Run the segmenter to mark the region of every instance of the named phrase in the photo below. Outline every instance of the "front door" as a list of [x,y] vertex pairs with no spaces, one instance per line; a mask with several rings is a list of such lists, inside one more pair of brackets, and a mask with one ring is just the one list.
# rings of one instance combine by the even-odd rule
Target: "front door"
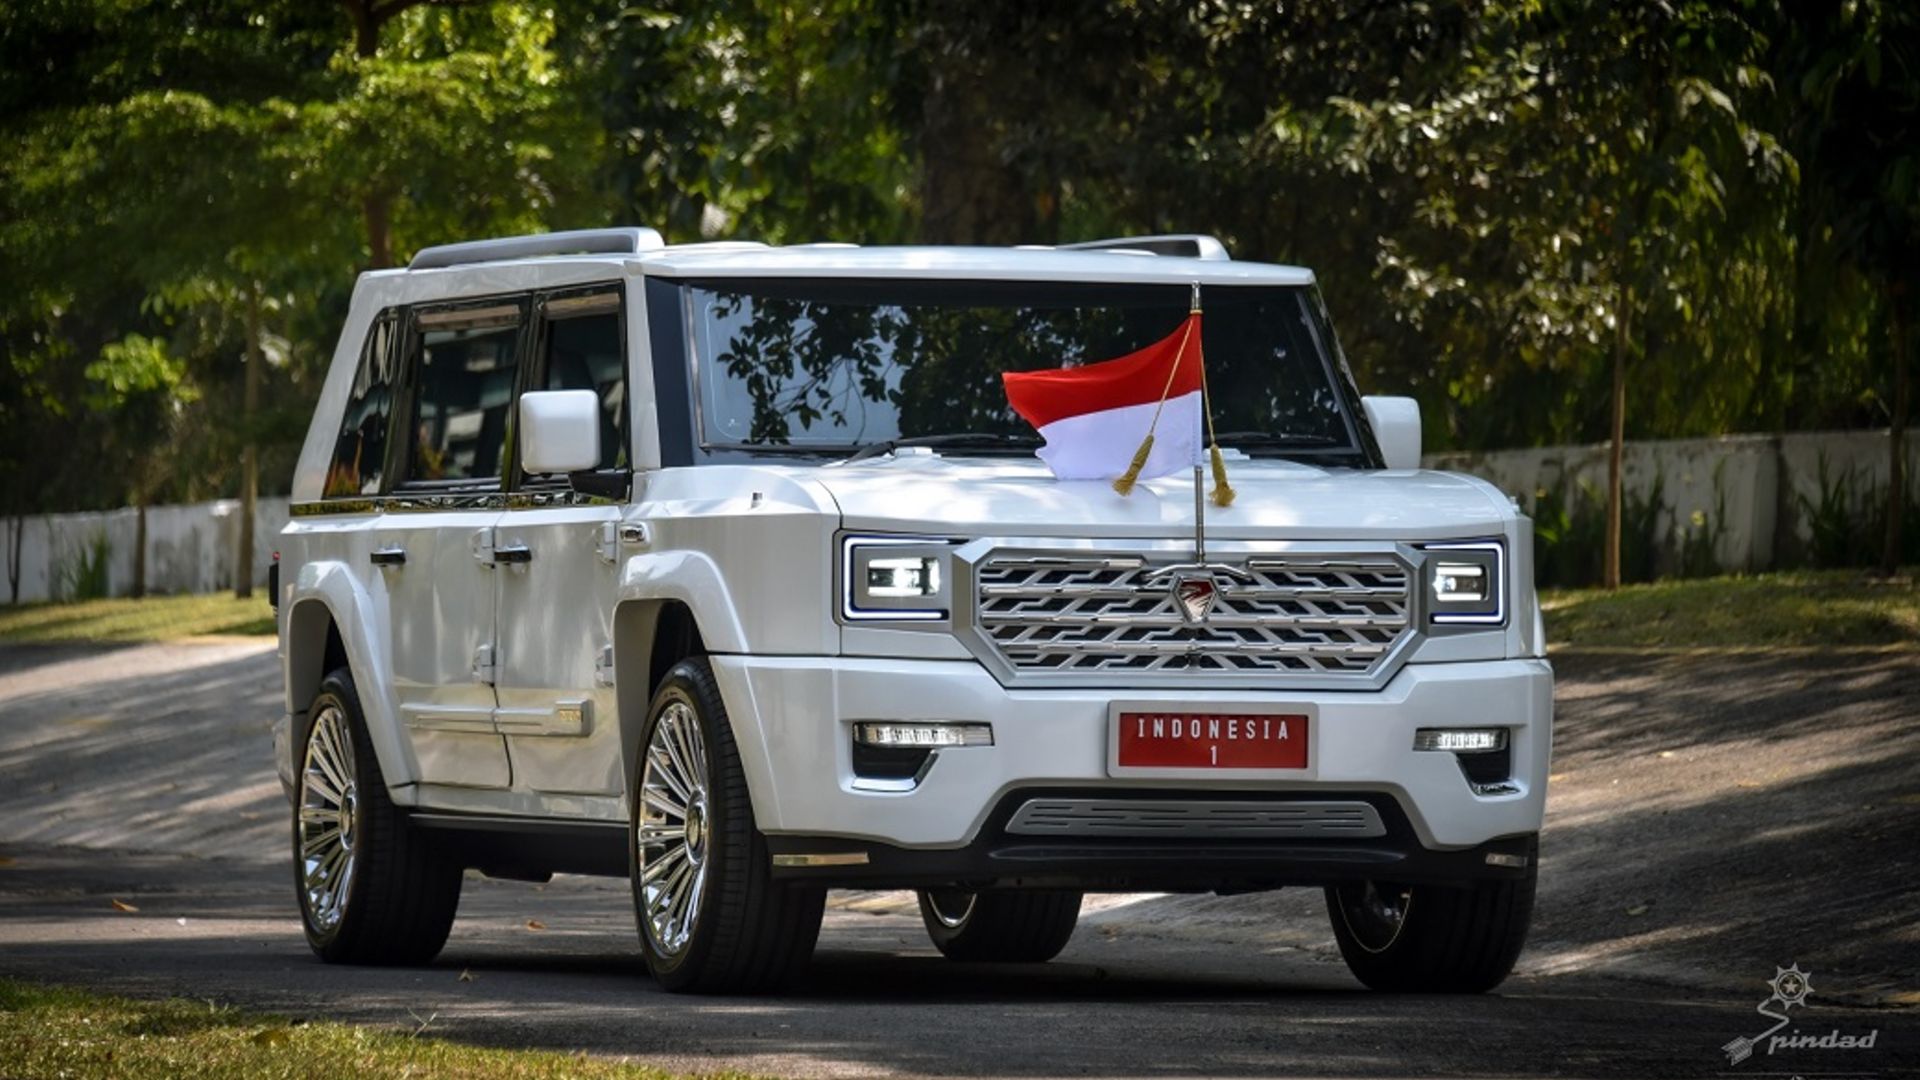
[[[565,477],[524,476],[497,528],[500,545],[527,549],[523,561],[502,565],[498,573],[497,727],[506,738],[516,789],[555,794],[619,796],[623,789],[620,737],[612,681],[612,609],[618,583],[620,542],[617,532],[623,501],[578,494]],[[627,351],[621,286],[612,284],[543,295],[536,303],[532,369],[525,385],[534,390],[591,389],[599,395],[602,409],[600,473],[615,477],[628,467]]]
[[495,725],[497,580],[504,573],[496,559],[497,529],[505,502],[503,469],[520,360],[527,328],[528,297],[509,297],[414,308],[404,337],[406,392],[397,434],[398,482],[375,530],[375,558],[386,557],[394,676],[402,725],[411,743],[423,784],[486,789],[507,789],[513,782],[505,741]]

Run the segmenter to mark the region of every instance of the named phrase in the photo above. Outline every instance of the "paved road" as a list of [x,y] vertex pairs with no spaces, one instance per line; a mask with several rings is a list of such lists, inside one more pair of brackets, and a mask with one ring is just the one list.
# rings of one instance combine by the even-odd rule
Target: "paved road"
[[[284,863],[284,809],[264,751],[276,685],[270,654],[251,644],[0,650],[0,972],[145,994],[212,998],[285,1013],[401,1026],[481,1042],[588,1051],[688,1069],[736,1068],[793,1075],[1797,1075],[1920,1076],[1920,890],[1912,883],[1920,840],[1920,655],[1870,652],[1562,658],[1561,726],[1535,936],[1518,974],[1495,997],[1387,997],[1361,991],[1338,962],[1317,896],[1303,890],[1251,897],[1104,897],[1092,902],[1071,947],[1055,964],[1010,969],[953,965],[937,957],[900,894],[839,894],[829,914],[815,971],[795,994],[759,1000],[688,999],[661,994],[641,971],[624,883],[564,877],[545,887],[471,878],[450,946],[432,967],[393,971],[326,968],[303,948]],[[1802,1033],[1879,1031],[1872,1050],[1786,1050],[1730,1068],[1718,1047],[1769,1025],[1755,1012],[1777,963],[1813,972],[1814,995],[1794,1019]]]

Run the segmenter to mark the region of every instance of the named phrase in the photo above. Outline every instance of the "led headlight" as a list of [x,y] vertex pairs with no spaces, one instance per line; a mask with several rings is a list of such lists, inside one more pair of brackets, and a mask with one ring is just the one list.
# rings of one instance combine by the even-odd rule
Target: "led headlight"
[[1423,576],[1431,622],[1438,624],[1496,624],[1503,621],[1504,547],[1497,541],[1423,545],[1427,556]]
[[950,545],[943,541],[913,538],[852,536],[843,538],[841,575],[842,617],[850,621],[928,621],[948,619],[951,610]]

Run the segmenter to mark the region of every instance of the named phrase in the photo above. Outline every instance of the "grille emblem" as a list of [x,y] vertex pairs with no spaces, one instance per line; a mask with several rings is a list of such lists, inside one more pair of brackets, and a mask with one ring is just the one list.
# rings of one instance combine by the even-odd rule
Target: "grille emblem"
[[1184,622],[1196,625],[1206,622],[1217,600],[1217,588],[1212,576],[1178,575],[1173,579],[1172,590]]

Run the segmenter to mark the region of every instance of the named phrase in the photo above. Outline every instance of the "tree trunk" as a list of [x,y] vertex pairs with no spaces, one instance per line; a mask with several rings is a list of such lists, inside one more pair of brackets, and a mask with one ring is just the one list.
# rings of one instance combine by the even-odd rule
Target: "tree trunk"
[[929,76],[921,120],[921,240],[926,243],[1000,246],[1043,241],[1036,199],[1017,166],[1003,159],[991,105],[996,95],[987,62],[970,54],[965,42],[929,51],[939,58]]
[[1908,329],[1906,317],[1906,290],[1902,282],[1889,290],[1892,329],[1893,401],[1889,437],[1889,478],[1886,507],[1887,519],[1879,571],[1882,576],[1891,577],[1898,572],[1903,552],[1903,518],[1905,513],[1907,488],[1905,430],[1910,418],[1911,398],[1911,381],[1908,358]]
[[25,515],[19,515],[9,519],[8,525],[10,541],[7,568],[9,591],[9,603],[17,604],[19,600],[19,585],[24,537]]
[[390,230],[391,196],[386,191],[377,189],[365,193],[362,202],[363,217],[367,234],[370,269],[383,269],[393,265]]
[[136,492],[136,529],[135,550],[133,554],[133,579],[131,593],[133,598],[143,598],[147,591],[147,557],[148,517],[147,496],[145,492]]
[[1630,338],[1629,322],[1632,299],[1632,288],[1623,288],[1620,309],[1617,314],[1612,385],[1611,416],[1605,544],[1602,585],[1609,590],[1616,589],[1621,585],[1625,392],[1625,371]]
[[240,599],[249,599],[253,593],[255,527],[258,487],[258,460],[257,437],[252,425],[257,408],[263,360],[260,285],[250,282],[247,299],[245,371],[244,376],[242,429],[245,442],[243,451],[242,510],[235,562],[235,596]]

